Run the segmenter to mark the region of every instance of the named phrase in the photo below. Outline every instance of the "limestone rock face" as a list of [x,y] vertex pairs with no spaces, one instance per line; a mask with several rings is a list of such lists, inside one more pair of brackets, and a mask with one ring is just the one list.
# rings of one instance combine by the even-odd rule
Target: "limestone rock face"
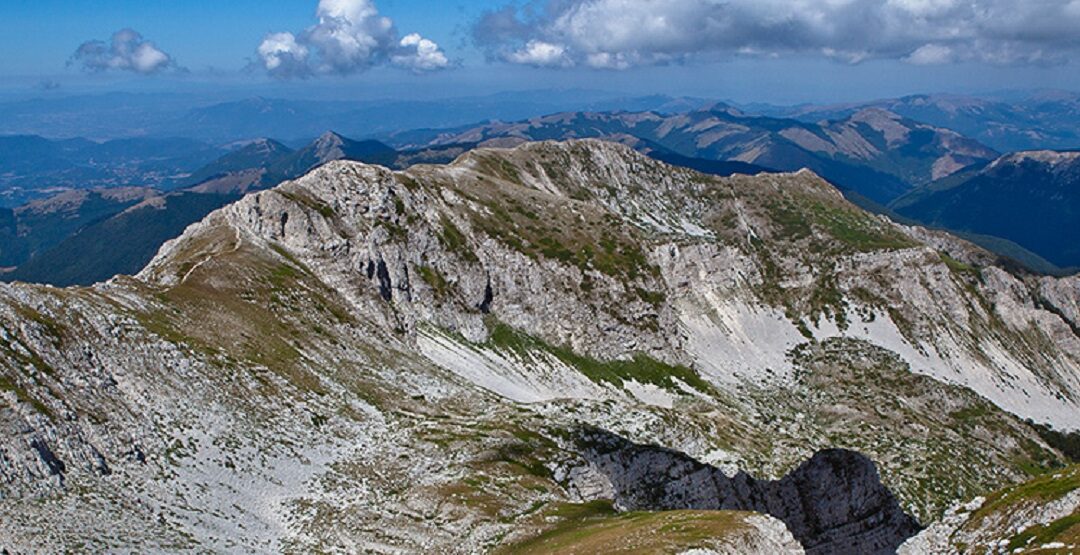
[[901,509],[896,499],[881,482],[873,462],[858,453],[844,450],[821,451],[780,480],[758,480],[744,473],[729,477],[718,468],[703,464],[677,452],[655,447],[636,445],[605,432],[590,432],[583,439],[587,446],[583,455],[589,465],[610,481],[616,505],[624,510],[674,510],[679,509],[756,511],[778,518],[809,553],[893,553],[900,544],[920,529],[918,523]]
[[[295,251],[334,287],[375,314],[388,308],[370,299],[372,286],[391,304],[396,319],[409,331],[424,321],[461,331],[471,340],[483,339],[482,316],[490,312],[517,329],[606,359],[644,352],[672,362],[693,363],[719,381],[748,376],[758,382],[767,370],[782,375],[792,370],[783,354],[811,334],[816,340],[839,336],[861,338],[899,353],[915,372],[971,388],[1012,413],[1065,428],[1080,429],[1080,337],[1077,322],[1078,279],[1019,277],[987,264],[994,258],[959,240],[885,222],[849,206],[835,189],[809,172],[716,180],[672,170],[612,142],[531,143],[512,150],[477,150],[448,167],[421,167],[401,173],[350,162],[334,162],[295,182],[249,197],[215,215],[245,239],[261,245],[273,242]],[[423,265],[440,272],[459,302],[434,306],[414,270]],[[141,276],[149,280],[176,280],[173,250],[198,236],[193,232],[164,249]],[[626,244],[606,267],[584,242],[601,231]],[[469,257],[445,247],[446,223],[463,235]],[[975,265],[949,264],[941,255],[952,252]],[[436,190],[404,186],[418,181],[438,184]],[[605,227],[608,216],[618,216],[620,225]],[[635,293],[639,291],[664,303],[649,303]],[[1044,336],[1054,347],[1048,350],[1038,346]]]

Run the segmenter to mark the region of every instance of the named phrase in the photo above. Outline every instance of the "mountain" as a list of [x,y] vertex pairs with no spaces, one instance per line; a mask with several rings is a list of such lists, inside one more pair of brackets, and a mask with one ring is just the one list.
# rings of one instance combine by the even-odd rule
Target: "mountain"
[[[338,159],[379,162],[398,169],[420,163],[447,163],[474,148],[475,144],[448,145],[398,152],[376,141],[354,141],[329,132],[302,150],[294,151],[271,139],[256,139],[192,173],[185,181],[192,184],[174,192],[160,193],[151,189],[108,189],[89,191],[71,191],[16,209],[9,217],[0,211],[0,237],[7,242],[0,250],[0,281],[14,280],[63,286],[86,285],[106,280],[118,274],[135,273],[145,265],[164,242],[179,235],[186,226],[197,221],[213,210],[236,200],[238,196],[297,177],[313,167]],[[648,153],[652,158],[715,175],[755,174],[768,170],[750,164],[688,158],[626,136],[622,141]],[[69,207],[63,211],[33,209],[35,205]],[[126,191],[143,191],[147,196],[124,198]],[[70,201],[75,197],[85,199],[77,204]],[[24,214],[37,214],[32,218],[18,216]]]
[[911,119],[954,130],[1002,152],[1049,149],[1075,149],[1080,147],[1080,93],[1046,91],[1008,99],[1000,99],[953,95],[916,95],[867,103],[836,106],[808,106],[770,110],[770,114],[815,122],[824,119],[839,119],[868,108],[887,110]]
[[232,152],[198,169],[185,179],[188,189],[198,192],[228,194],[244,193],[253,188],[277,184],[269,170],[290,156],[294,151],[281,143],[270,139],[259,139],[249,142]]
[[487,144],[495,139],[541,140],[595,137],[604,138],[635,137],[687,158],[747,163],[786,172],[808,167],[846,191],[877,204],[886,204],[914,187],[952,174],[965,167],[996,158],[995,152],[952,131],[929,126],[880,110],[861,111],[843,120],[814,124],[793,120],[748,115],[722,104],[672,117],[653,113],[564,113],[512,123],[493,123],[477,127],[427,134],[410,133],[401,138],[416,141],[408,147],[470,143]]
[[1080,234],[1080,152],[1031,151],[1006,155],[982,167],[915,191],[895,201],[891,207],[901,214],[935,226],[1008,239],[1061,267],[1080,267],[1080,244],[1076,241]]
[[946,521],[954,504],[1028,481],[1057,476],[1067,461],[1025,418],[1068,432],[1080,429],[1079,278],[1037,277],[996,267],[993,255],[944,233],[900,225],[860,210],[812,172],[714,177],[660,163],[614,142],[575,141],[470,151],[448,166],[420,165],[401,171],[340,160],[213,212],[164,246],[140,274],[81,289],[0,283],[0,541],[11,550],[165,551],[540,552],[665,545],[677,551],[708,547],[727,553],[889,553],[924,529]]
[[380,142],[372,140],[356,141],[332,132],[326,132],[309,145],[282,158],[268,170],[269,174],[276,176],[299,176],[314,168],[331,161],[340,160],[354,160],[386,165],[392,165],[397,157],[396,150]]

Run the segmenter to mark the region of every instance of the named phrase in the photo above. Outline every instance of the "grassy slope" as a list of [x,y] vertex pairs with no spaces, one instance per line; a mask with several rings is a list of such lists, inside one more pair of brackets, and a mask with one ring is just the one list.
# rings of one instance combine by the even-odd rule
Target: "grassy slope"
[[697,548],[705,549],[739,541],[740,537],[753,533],[753,528],[745,521],[752,513],[728,511],[688,511],[616,513],[607,502],[595,502],[582,505],[559,505],[539,512],[538,517],[556,523],[543,533],[530,539],[504,547],[496,552],[502,554],[570,554],[619,553],[627,554],[672,553]]

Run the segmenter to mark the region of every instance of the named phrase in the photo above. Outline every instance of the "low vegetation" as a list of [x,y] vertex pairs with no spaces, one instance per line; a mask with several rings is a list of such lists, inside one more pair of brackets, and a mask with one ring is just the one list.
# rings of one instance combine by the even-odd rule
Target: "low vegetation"
[[616,513],[607,502],[600,501],[582,505],[560,505],[544,513],[545,517],[557,521],[553,528],[534,538],[504,548],[497,553],[534,554],[652,553],[670,553],[701,549],[705,550],[727,544],[733,547],[754,529],[746,521],[750,513],[726,511],[684,511]]
[[522,333],[502,323],[494,323],[490,331],[489,346],[527,356],[531,352],[548,352],[569,366],[575,368],[595,383],[607,383],[621,388],[627,381],[635,381],[642,384],[651,384],[674,393],[682,393],[684,384],[702,393],[710,393],[713,388],[696,372],[686,366],[666,364],[641,353],[636,354],[629,360],[602,361],[578,354],[569,348],[554,346],[534,337]]

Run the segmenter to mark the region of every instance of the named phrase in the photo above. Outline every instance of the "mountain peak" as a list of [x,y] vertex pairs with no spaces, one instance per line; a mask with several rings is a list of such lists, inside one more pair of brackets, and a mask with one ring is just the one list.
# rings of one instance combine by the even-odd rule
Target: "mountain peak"
[[329,130],[320,135],[313,144],[323,146],[327,145],[340,146],[345,143],[348,139],[336,132],[331,130]]
[[256,138],[246,145],[240,150],[248,150],[249,152],[266,155],[283,152],[288,152],[290,149],[283,144],[273,139],[267,138]]
[[318,137],[311,147],[314,151],[314,156],[318,161],[323,162],[345,158],[343,147],[350,141],[336,132],[328,131]]
[[1080,151],[1064,151],[1042,150],[1036,150],[1034,151],[1024,151],[1008,154],[994,161],[990,167],[997,167],[1004,164],[1018,164],[1027,161],[1031,161],[1047,165],[1054,167],[1075,162],[1080,159]]
[[891,123],[900,121],[904,119],[901,115],[881,107],[867,107],[856,112],[849,117],[849,120],[864,123],[871,124],[887,122]]
[[731,116],[740,117],[745,116],[745,113],[725,102],[716,102],[702,107],[699,111],[716,114],[725,114]]

